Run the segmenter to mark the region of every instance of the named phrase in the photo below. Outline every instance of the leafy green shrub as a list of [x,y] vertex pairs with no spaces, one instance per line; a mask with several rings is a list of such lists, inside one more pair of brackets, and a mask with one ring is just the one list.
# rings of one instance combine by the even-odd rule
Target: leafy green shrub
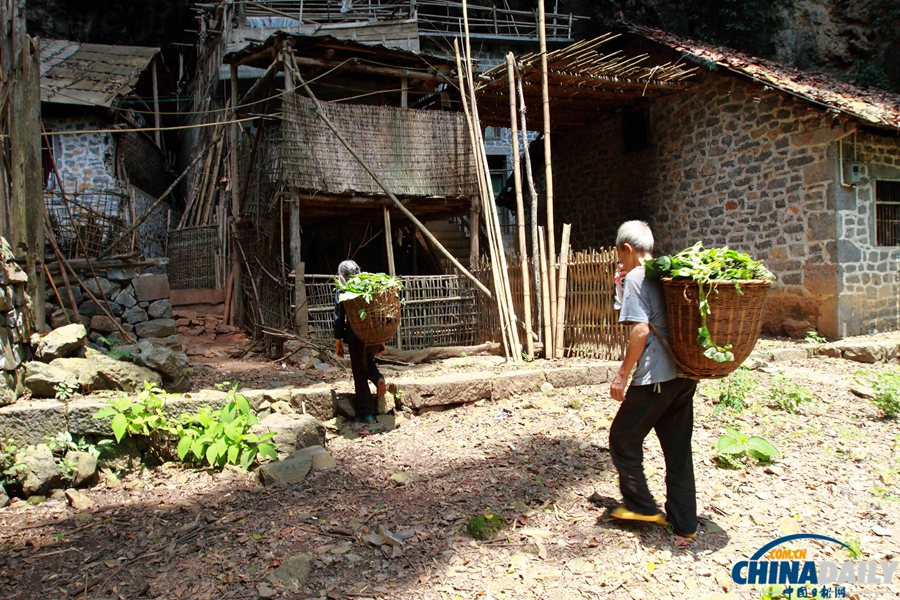
[[190,453],[199,462],[205,461],[212,467],[228,464],[239,464],[246,471],[258,455],[276,459],[275,445],[268,441],[274,437],[275,433],[267,433],[260,436],[249,432],[250,428],[259,422],[245,396],[236,393],[236,386],[229,393],[230,401],[221,409],[215,411],[205,408],[195,415],[182,415],[180,422],[174,431],[178,438],[177,452],[180,459],[185,460]]
[[769,442],[760,436],[748,436],[731,427],[725,426],[726,434],[719,437],[716,447],[720,464],[731,468],[739,466],[742,459],[751,458],[758,462],[768,463],[774,458],[781,456],[779,451]]
[[5,486],[17,483],[19,474],[25,469],[25,465],[19,461],[20,455],[20,449],[16,444],[14,438],[3,435],[0,439],[0,485]]
[[109,439],[100,440],[96,445],[87,442],[83,436],[75,440],[71,433],[67,431],[58,433],[56,436],[44,436],[49,448],[54,454],[63,455],[70,451],[85,452],[98,459],[103,451],[113,443]]
[[806,332],[806,335],[803,340],[805,343],[818,344],[826,343],[828,341],[823,336],[819,335],[817,331],[811,330]]
[[647,275],[654,278],[669,277],[676,279],[687,279],[698,283],[698,306],[701,318],[701,326],[698,333],[697,343],[707,358],[719,363],[735,361],[730,345],[720,346],[712,340],[707,324],[707,317],[710,313],[709,294],[720,281],[733,281],[737,291],[741,294],[740,281],[759,279],[773,281],[776,277],[759,261],[755,261],[747,254],[726,247],[718,248],[704,249],[700,241],[695,245],[671,256],[664,255],[646,262],[645,267]]
[[781,373],[777,373],[772,377],[771,384],[769,391],[769,398],[774,405],[792,414],[798,412],[802,403],[812,402],[813,394],[807,389],[794,382],[790,381]]
[[723,380],[719,380],[710,387],[708,393],[715,405],[713,414],[717,415],[726,410],[738,413],[742,412],[751,396],[759,389],[759,381],[757,375],[750,369],[740,367]]
[[138,401],[134,402],[128,397],[122,396],[108,401],[109,407],[97,411],[92,417],[96,419],[112,418],[111,426],[117,442],[121,442],[126,434],[134,436],[142,435],[149,437],[161,430],[166,431],[170,429],[162,410],[165,392],[149,383],[144,382],[145,389],[138,396]]
[[900,415],[900,370],[892,369],[876,374],[869,372],[858,372],[857,375],[867,377],[869,381],[861,383],[866,383],[872,388],[874,393],[869,401],[881,412],[884,417],[892,419]]
[[365,299],[366,303],[370,303],[374,295],[387,291],[393,290],[399,293],[404,289],[403,283],[399,278],[382,273],[360,273],[348,279],[345,284],[336,278],[335,283],[339,293],[338,301],[342,302],[360,297]]

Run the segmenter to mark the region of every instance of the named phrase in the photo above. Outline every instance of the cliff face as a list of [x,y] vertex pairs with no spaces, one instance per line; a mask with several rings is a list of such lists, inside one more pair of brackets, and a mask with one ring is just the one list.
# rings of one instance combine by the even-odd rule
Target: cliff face
[[689,2],[666,0],[563,0],[559,9],[591,16],[592,20],[585,30],[585,35],[595,35],[614,26],[616,13],[633,22],[658,27],[671,32],[731,46],[746,52],[806,70],[830,73],[863,85],[874,85],[900,92],[900,0],[693,0]]

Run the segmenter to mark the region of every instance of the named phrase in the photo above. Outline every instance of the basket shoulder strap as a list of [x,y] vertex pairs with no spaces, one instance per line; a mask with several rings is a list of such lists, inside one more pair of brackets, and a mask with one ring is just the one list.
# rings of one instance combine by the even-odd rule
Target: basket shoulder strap
[[678,359],[665,336],[662,335],[652,322],[648,320],[649,325],[658,339],[659,339],[670,355],[680,371],[681,372],[676,374],[680,377],[688,379],[694,379],[698,380],[703,379],[703,377],[689,371]]

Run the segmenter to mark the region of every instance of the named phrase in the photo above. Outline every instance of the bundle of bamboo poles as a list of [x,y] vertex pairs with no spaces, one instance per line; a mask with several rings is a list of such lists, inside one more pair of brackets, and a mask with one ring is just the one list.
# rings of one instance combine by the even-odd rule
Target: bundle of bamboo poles
[[461,97],[470,135],[478,178],[482,214],[489,244],[492,274],[501,326],[503,345],[507,358],[515,362],[522,362],[522,351],[517,328],[506,259],[495,201],[493,195],[487,158],[485,150],[475,94],[468,23],[467,3],[463,1],[463,9],[465,40],[465,78],[458,43],[454,39],[454,44]]

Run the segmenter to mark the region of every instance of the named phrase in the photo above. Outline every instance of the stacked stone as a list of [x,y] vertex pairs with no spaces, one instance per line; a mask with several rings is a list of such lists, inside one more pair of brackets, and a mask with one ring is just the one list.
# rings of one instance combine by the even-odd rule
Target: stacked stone
[[[71,286],[81,323],[88,329],[90,342],[101,348],[101,337],[108,339],[117,338],[124,344],[122,331],[136,339],[147,339],[157,344],[180,350],[171,304],[169,298],[170,290],[166,274],[139,274],[132,268],[109,270],[97,273],[98,277],[82,277],[85,286],[90,293],[102,303],[104,297],[106,312],[77,285]],[[56,284],[65,306],[61,308],[53,291],[49,289],[47,311],[51,327],[56,328],[74,321],[75,316],[65,287],[60,280]]]
[[0,347],[0,374],[0,405],[11,404],[24,390],[23,382],[24,376],[23,361],[28,359],[24,325],[24,312],[27,303],[26,294],[27,275],[14,260],[14,255],[7,241],[0,236]]

